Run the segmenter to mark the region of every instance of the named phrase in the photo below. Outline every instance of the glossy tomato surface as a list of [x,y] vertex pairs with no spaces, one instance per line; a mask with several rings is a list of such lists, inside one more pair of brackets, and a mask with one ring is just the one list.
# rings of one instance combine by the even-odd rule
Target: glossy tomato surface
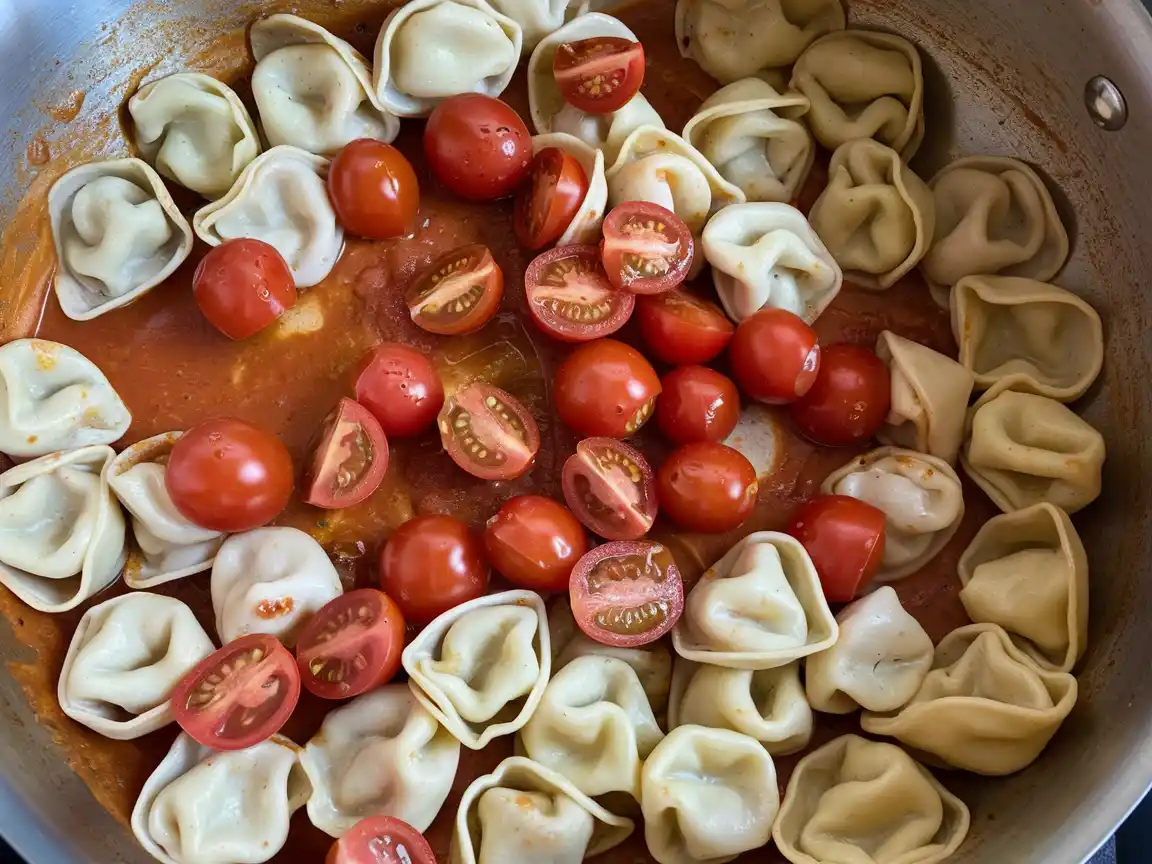
[[624,438],[637,432],[652,415],[656,398],[661,392],[660,380],[651,365],[638,351],[623,343],[608,339],[601,339],[576,348],[558,369],[555,380],[554,405],[560,420],[583,436]]
[[320,432],[306,480],[305,501],[317,507],[335,509],[354,506],[371,496],[381,485],[389,463],[389,445],[380,424],[368,410],[353,400],[344,398],[326,420]]
[[516,585],[536,591],[565,591],[572,569],[588,548],[588,541],[583,526],[567,508],[552,499],[534,495],[512,497],[488,522],[483,537],[488,560],[495,569]]
[[682,220],[664,207],[649,202],[629,201],[616,206],[604,220],[601,253],[604,270],[613,286],[637,294],[660,294],[674,289],[686,279],[694,257],[694,242],[691,232]]
[[484,558],[482,545],[463,522],[450,516],[430,515],[416,517],[404,523],[391,536],[380,555],[380,585],[398,606],[407,622],[424,624],[455,606],[483,595],[488,585],[489,568]]
[[672,365],[680,366],[705,364],[717,357],[731,341],[736,328],[718,306],[681,289],[677,289],[663,294],[638,297],[636,315],[642,337],[650,355]]
[[437,259],[420,273],[406,294],[406,301],[413,322],[426,331],[441,335],[458,335],[474,332],[489,322],[499,309],[504,292],[504,275],[486,245],[471,244],[456,249]]
[[389,342],[374,349],[362,360],[355,384],[355,399],[375,416],[387,436],[409,437],[420,433],[432,426],[444,403],[444,390],[440,378],[428,356],[410,347]]
[[331,162],[328,178],[329,196],[340,222],[346,230],[361,237],[380,240],[406,236],[414,231],[419,205],[420,196],[418,180],[412,165],[398,149],[382,141],[371,139],[359,139],[348,143]]
[[227,532],[238,532],[252,529],[269,523],[286,508],[294,486],[294,470],[288,450],[276,436],[239,419],[223,418],[205,422],[184,433],[173,446],[165,473],[166,488],[175,506],[185,518],[206,529]]
[[529,411],[512,395],[487,383],[477,382],[460,389],[446,402],[438,420],[442,443],[449,456],[463,469],[474,476],[488,480],[506,480],[521,476],[532,468],[540,448],[540,436],[536,422]]
[[596,534],[610,540],[635,540],[643,536],[651,529],[657,514],[658,506],[653,472],[644,456],[634,448],[617,439],[601,437],[585,439],[578,444],[576,453],[569,457],[564,466],[562,480],[565,499],[581,522]]
[[464,198],[479,201],[492,200],[510,195],[527,175],[532,156],[530,134],[524,122],[513,108],[498,99],[478,93],[465,93],[448,98],[434,109],[428,119],[424,134],[424,150],[430,168],[444,186]]
[[885,514],[877,508],[861,500],[847,496],[825,495],[808,501],[794,516],[786,532],[801,542],[808,552],[819,575],[825,596],[830,602],[849,602],[859,595],[875,576],[882,562],[884,548]]
[[234,340],[246,339],[261,331],[294,306],[297,300],[297,290],[290,268],[278,251],[267,243],[254,239],[233,239],[209,250],[197,267],[193,280],[193,293],[197,304],[207,320],[223,334]]
[[666,459],[657,473],[657,490],[662,512],[681,528],[702,533],[723,533],[738,527],[751,515],[757,499],[758,487],[756,472],[747,458],[734,449],[718,443],[702,442],[681,447]]
[[821,351],[814,330],[798,316],[788,310],[765,308],[746,319],[737,328],[728,350],[734,376],[742,392],[751,399],[773,404],[791,403],[808,393],[816,382],[821,358]]
[[300,632],[296,646],[296,656],[304,688],[318,697],[333,700],[354,697],[387,683],[399,672],[405,634],[405,622],[399,607],[383,592],[370,588],[349,592],[330,601],[308,620]]
[[613,288],[602,269],[598,247],[574,245],[558,247],[542,254],[532,261],[525,274],[525,288],[530,314],[543,332],[562,341],[583,342],[615,333],[629,320],[635,307],[635,297],[630,293]]
[[576,41],[563,43],[557,47],[553,61],[554,78],[566,102],[583,111],[596,114],[605,114],[620,110],[640,89],[644,80],[645,58],[643,45],[636,41],[620,37],[599,36]]
[[815,381],[806,395],[791,406],[791,416],[797,428],[812,441],[827,446],[847,446],[871,438],[884,422],[890,408],[890,373],[888,368],[871,350],[846,343],[838,343],[822,349],[819,370]]
[[637,647],[653,642],[671,630],[682,614],[684,603],[682,579],[671,552],[667,547],[653,540],[608,542],[588,552],[573,569],[569,589],[573,615],[580,629],[596,642],[617,647]]
[[325,864],[436,864],[436,857],[422,834],[406,822],[388,815],[378,815],[363,819],[343,835],[331,848],[325,860]]
[[736,385],[723,374],[703,366],[690,366],[674,369],[663,377],[661,394],[656,404],[656,423],[661,432],[669,441],[680,445],[704,441],[721,442],[733,432],[740,417],[740,398]]
[[559,240],[577,214],[588,192],[589,182],[584,169],[576,158],[557,147],[548,147],[541,150],[534,156],[527,179],[516,194],[514,217],[514,229],[520,245],[529,250],[536,251]]

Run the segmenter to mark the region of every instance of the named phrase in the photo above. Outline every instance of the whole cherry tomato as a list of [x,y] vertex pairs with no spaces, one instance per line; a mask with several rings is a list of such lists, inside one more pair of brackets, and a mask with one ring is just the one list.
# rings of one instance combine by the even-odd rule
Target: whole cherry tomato
[[375,416],[387,436],[406,437],[417,435],[433,425],[444,403],[444,390],[440,378],[427,355],[406,346],[389,342],[374,349],[362,361],[355,383],[355,399]]
[[450,516],[428,515],[416,517],[406,522],[395,531],[380,553],[380,581],[382,589],[394,600],[409,623],[424,624],[457,605],[484,595],[489,579],[489,568],[484,558],[482,545],[463,522]]
[[415,226],[420,196],[418,181],[412,165],[398,149],[384,142],[373,139],[358,139],[347,144],[331,163],[328,176],[329,195],[340,223],[350,232],[365,238],[383,240],[412,234]]
[[478,93],[465,93],[448,98],[435,108],[428,119],[424,134],[424,149],[430,168],[444,186],[464,198],[480,201],[496,199],[510,195],[527,175],[532,158],[531,137],[526,125],[514,109],[500,100]]
[[657,494],[662,512],[682,529],[706,533],[723,533],[736,528],[750,516],[757,500],[758,486],[756,473],[750,462],[735,449],[711,441],[685,445],[668,457],[657,473]]
[[733,337],[735,327],[718,306],[681,289],[637,298],[636,315],[642,337],[650,355],[672,365],[683,366],[708,363],[721,353]]
[[740,416],[740,399],[736,386],[729,378],[709,368],[700,366],[688,366],[672,370],[662,378],[662,392],[656,404],[656,423],[663,435],[672,442],[680,445],[703,441],[721,442],[729,436],[735,428]]
[[817,377],[807,394],[791,406],[791,416],[798,429],[812,441],[828,446],[846,446],[871,438],[885,421],[890,408],[890,373],[888,368],[871,350],[841,342],[823,349]]
[[263,241],[245,238],[229,240],[209,250],[196,269],[193,279],[193,295],[202,313],[214,327],[233,340],[245,339],[261,331],[294,306],[297,300],[297,292],[290,268],[278,251]]
[[588,541],[583,526],[568,509],[554,500],[540,496],[528,495],[512,498],[488,521],[484,536],[488,559],[498,572],[517,585],[536,591],[562,591],[567,589],[572,568],[588,549]]
[[821,359],[821,352],[814,330],[794,313],[783,309],[765,308],[744,320],[737,329],[728,349],[734,376],[742,392],[751,399],[773,404],[792,403],[807,394],[816,381]]
[[661,390],[660,381],[651,365],[638,351],[623,343],[609,339],[600,339],[578,347],[560,367],[555,377],[555,407],[560,420],[583,436],[624,438],[637,432],[651,417],[655,401]]
[[808,552],[819,575],[826,598],[833,602],[850,602],[871,582],[879,568],[883,558],[886,516],[881,510],[859,499],[838,495],[824,495],[807,502],[793,517],[787,532],[800,541]]

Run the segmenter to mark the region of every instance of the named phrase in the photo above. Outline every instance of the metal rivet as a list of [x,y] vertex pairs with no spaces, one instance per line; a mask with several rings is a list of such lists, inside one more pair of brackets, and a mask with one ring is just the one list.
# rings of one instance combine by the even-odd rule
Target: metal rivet
[[1091,118],[1096,125],[1108,131],[1117,131],[1123,128],[1128,119],[1128,111],[1125,98],[1117,86],[1106,76],[1096,75],[1086,83],[1084,95],[1086,107]]

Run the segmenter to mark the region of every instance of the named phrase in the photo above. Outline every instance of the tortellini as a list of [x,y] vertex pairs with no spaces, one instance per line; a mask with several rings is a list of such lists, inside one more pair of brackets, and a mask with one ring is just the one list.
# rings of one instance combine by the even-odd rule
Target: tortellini
[[546,612],[538,593],[518,590],[478,598],[445,612],[423,629],[403,652],[402,663],[409,676],[409,684],[420,703],[463,744],[471,749],[482,749],[492,739],[521,730],[539,704],[551,672],[551,652]]
[[458,94],[474,92],[496,97],[509,85],[519,60],[523,41],[523,29],[515,20],[497,11],[484,0],[413,0],[390,13],[381,30],[375,48],[373,79],[378,101],[388,110],[401,117],[425,117],[444,99]]
[[970,437],[961,453],[961,463],[965,471],[1003,511],[1011,513],[1046,501],[1074,514],[1100,496],[1106,449],[1104,439],[1097,430],[1062,404],[1046,397],[1012,391],[990,392],[976,404],[971,416]]
[[260,137],[247,109],[234,91],[219,80],[200,73],[183,72],[167,76],[145,85],[129,100],[128,109],[134,125],[134,139],[144,157],[165,177],[208,198],[218,198],[229,190],[242,171],[261,151]]
[[930,189],[907,165],[896,151],[871,139],[863,138],[846,142],[836,149],[829,165],[829,184],[812,207],[809,217],[812,226],[849,279],[867,288],[887,289],[915,267],[926,253],[934,232],[935,206]]
[[292,648],[299,630],[310,616],[344,591],[339,576],[322,546],[308,534],[291,527],[266,527],[231,536],[221,545],[212,569],[210,588],[218,635],[223,644],[253,633],[271,634]]
[[903,608],[895,591],[889,586],[882,587],[847,606],[837,616],[840,637],[831,648],[809,657],[805,662],[805,690],[811,706],[818,711],[837,714],[848,714],[860,707],[873,711],[894,711],[906,704],[916,694],[932,665],[934,650],[932,641],[918,621]]
[[581,166],[588,182],[587,189],[579,208],[556,242],[558,246],[577,244],[596,244],[601,236],[601,226],[607,203],[607,189],[603,152],[570,135],[559,133],[533,136],[532,147],[534,155],[547,148],[556,148],[572,156]]
[[815,567],[803,546],[791,536],[773,532],[758,532],[740,541],[700,578],[686,599],[684,611],[672,634],[676,653],[689,660],[737,669],[768,669],[786,665],[797,659],[828,648],[837,640],[838,627],[825,599]]
[[247,166],[234,186],[223,198],[206,206],[196,213],[193,222],[197,236],[210,246],[218,246],[228,240],[244,237],[261,240],[273,246],[288,263],[297,288],[311,287],[322,281],[333,269],[344,248],[344,233],[330,201],[327,188],[328,160],[291,146],[277,146],[263,154]]
[[645,837],[649,851],[659,864],[720,863],[767,844],[780,802],[773,759],[757,740],[730,730],[688,725],[671,730],[643,765],[641,805],[645,823]]
[[0,582],[30,607],[45,612],[63,612],[73,609],[118,579],[125,561],[125,519],[117,501],[108,485],[104,470],[115,454],[110,446],[93,446],[47,455],[12,468],[0,475]]
[[521,27],[523,43],[522,47],[523,51],[531,51],[544,37],[558,29],[566,23],[582,15],[587,11],[590,4],[589,0],[491,0],[491,5],[499,12],[514,20]]
[[773,833],[778,850],[793,864],[938,864],[956,852],[966,837],[971,823],[969,809],[933,777],[931,773],[896,746],[846,734],[802,758],[791,776]]
[[23,459],[87,446],[111,444],[121,437],[130,426],[132,418],[126,406],[102,371],[91,361],[71,347],[47,340],[31,338],[15,340],[0,346],[0,452]]
[[1068,673],[1041,670],[1016,648],[1003,628],[989,624],[974,624],[953,631],[937,645],[932,669],[911,702],[896,713],[865,713],[860,723],[869,734],[892,736],[909,746],[932,754],[950,766],[977,773],[998,776],[1017,772],[1035,761],[1074,706],[1078,693],[1076,679]]
[[840,267],[800,211],[784,203],[746,203],[729,206],[714,216],[704,229],[701,239],[703,255],[711,265],[715,287],[728,316],[738,323],[765,307],[787,309],[812,324],[839,293],[843,279]]
[[875,578],[879,582],[892,582],[912,575],[940,553],[959,527],[965,511],[965,505],[961,483],[953,468],[942,460],[922,453],[890,447],[882,447],[854,459],[827,477],[821,487],[822,494],[846,495],[864,501],[883,511],[886,517],[883,558]]
[[192,230],[154,169],[142,160],[131,158],[88,163],[69,170],[52,186],[48,198],[48,209],[58,265],[52,282],[63,313],[73,320],[86,321],[133,302],[169,277],[191,254],[193,243]]
[[365,694],[327,714],[320,729],[303,750],[299,758],[314,790],[306,805],[311,823],[334,837],[340,837],[362,819],[382,814],[403,820],[423,832],[433,823],[451,789],[459,762],[460,744],[420,705],[405,684],[391,684]]
[[1070,673],[1086,649],[1089,601],[1089,566],[1083,544],[1066,512],[1051,504],[1042,503],[1026,509],[994,517],[981,528],[963,554],[957,567],[962,586],[960,599],[973,622],[997,624],[1005,629],[1017,647],[1042,668]]

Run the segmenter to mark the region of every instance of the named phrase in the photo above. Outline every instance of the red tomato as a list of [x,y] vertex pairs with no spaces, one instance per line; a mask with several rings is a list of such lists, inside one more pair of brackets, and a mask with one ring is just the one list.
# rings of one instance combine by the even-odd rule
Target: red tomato
[[588,113],[605,114],[619,110],[639,91],[644,79],[645,59],[643,46],[639,42],[619,37],[599,36],[561,44],[557,49],[553,61],[553,75],[565,101],[577,108]]
[[629,200],[614,208],[604,220],[601,252],[603,267],[610,281],[615,287],[637,294],[660,294],[676,288],[686,278],[694,257],[694,242],[690,230],[674,213],[656,204]]
[[308,490],[304,500],[315,506],[330,509],[340,509],[361,503],[378,489],[386,473],[389,460],[389,445],[380,424],[368,410],[351,399],[343,398],[336,409],[325,420],[307,477]]
[[521,476],[532,468],[540,446],[539,428],[529,411],[512,395],[487,383],[476,382],[458,391],[446,402],[438,420],[443,446],[455,463],[471,475],[487,480],[506,480]]
[[444,403],[444,390],[438,374],[427,356],[412,348],[390,342],[373,349],[362,362],[355,384],[355,400],[368,409],[376,418],[387,436],[406,437],[418,434],[433,424]]
[[197,304],[206,319],[223,334],[234,340],[245,339],[263,330],[297,302],[297,292],[290,268],[278,251],[267,243],[254,239],[233,239],[209,250],[197,267],[193,279],[193,293]]
[[727,438],[735,428],[740,416],[740,399],[736,386],[729,378],[709,368],[698,366],[679,367],[665,375],[662,381],[662,392],[656,404],[656,423],[663,435],[673,443],[681,445],[704,441],[719,442]]
[[562,480],[564,494],[569,506],[584,525],[600,536],[610,540],[635,540],[643,536],[651,529],[657,513],[657,500],[653,473],[646,459],[636,450],[615,438],[587,438],[579,443],[575,454],[568,458],[564,466]]
[[530,134],[524,122],[513,108],[500,100],[478,93],[465,93],[448,98],[434,109],[427,122],[424,134],[424,149],[430,168],[444,186],[464,198],[480,201],[492,200],[510,195],[527,175],[532,156]]
[[346,230],[362,237],[381,240],[405,236],[414,232],[420,197],[418,180],[411,164],[399,150],[389,144],[373,139],[359,139],[348,143],[330,164],[328,180],[329,196],[340,222]]
[[170,698],[174,717],[181,728],[200,744],[216,750],[241,750],[265,740],[280,730],[291,715],[299,699],[301,683],[298,667],[290,652],[274,637],[266,634],[252,634],[232,641],[196,665],[174,688]]
[[882,561],[884,548],[885,513],[870,504],[848,496],[825,495],[806,502],[794,516],[786,532],[801,542],[809,554],[820,577],[825,596],[830,602],[850,602],[872,581]]
[[529,310],[536,323],[546,334],[563,341],[584,342],[614,333],[628,321],[636,304],[632,293],[616,290],[608,280],[601,265],[598,249],[594,246],[573,245],[555,248],[535,258],[527,268],[524,281]]
[[683,290],[675,290],[661,295],[638,297],[636,315],[642,337],[651,355],[671,365],[696,365],[708,363],[721,353],[733,337],[735,326],[715,304],[702,300]]
[[483,595],[488,585],[489,568],[484,558],[481,544],[464,523],[450,516],[430,515],[412,518],[396,530],[380,553],[380,582],[383,589],[396,603],[409,623],[425,624],[455,606]]
[[791,416],[798,429],[812,441],[827,446],[845,446],[871,438],[884,422],[890,409],[890,373],[887,366],[870,350],[841,342],[822,349],[818,374],[814,383],[806,395],[791,406]]
[[330,849],[324,864],[436,864],[436,858],[425,838],[409,824],[391,816],[379,815],[364,818],[342,836]]
[[504,276],[488,248],[481,244],[471,244],[456,249],[438,258],[418,275],[405,297],[413,322],[426,331],[441,335],[457,335],[470,333],[483,327],[498,312],[504,291]]
[[566,230],[579,210],[588,191],[589,183],[583,167],[573,156],[556,147],[547,147],[538,152],[533,159],[528,180],[522,185],[516,195],[514,215],[514,229],[519,242],[525,248],[534,251],[556,242]]
[[249,530],[269,523],[286,507],[294,487],[294,470],[288,450],[276,436],[240,420],[224,418],[205,422],[183,434],[172,448],[165,474],[166,488],[177,510],[196,525],[210,530],[232,532]]
[[573,615],[580,629],[592,639],[603,644],[620,647],[638,647],[655,641],[672,629],[683,612],[684,596],[682,580],[670,550],[662,544],[647,540],[609,542],[588,552],[574,568],[570,581],[570,598]]
[[498,572],[517,585],[536,591],[566,591],[572,568],[588,549],[588,542],[583,527],[568,509],[551,499],[533,495],[513,497],[488,521],[484,536],[484,542],[488,559]]
[[814,330],[794,313],[783,309],[765,308],[746,319],[739,325],[729,347],[729,356],[734,376],[742,392],[750,398],[772,404],[781,404],[794,402],[809,392],[817,378],[821,360],[821,352]]
[[657,475],[657,491],[662,510],[673,522],[685,530],[706,533],[724,533],[741,525],[751,514],[757,500],[758,488],[757,475],[751,463],[735,449],[717,443],[703,442],[684,446],[674,452],[662,465]]
[[370,588],[350,592],[330,601],[308,620],[300,632],[296,647],[296,657],[303,685],[312,694],[324,699],[342,699],[354,697],[387,683],[399,671],[405,635],[405,622],[398,606],[383,592]]
[[554,405],[560,420],[583,436],[624,438],[637,432],[651,416],[656,398],[661,392],[660,380],[651,365],[638,351],[623,343],[608,339],[602,339],[577,348],[563,363],[556,374]]

